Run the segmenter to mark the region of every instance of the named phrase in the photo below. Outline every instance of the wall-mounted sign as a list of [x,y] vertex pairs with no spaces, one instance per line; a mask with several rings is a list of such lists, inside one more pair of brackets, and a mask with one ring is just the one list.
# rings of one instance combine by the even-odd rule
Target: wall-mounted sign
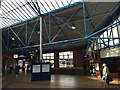
[[49,67],[50,64],[42,64],[42,72],[50,72],[50,67],[49,69],[50,65]]
[[41,65],[33,65],[33,71],[32,69],[33,73],[40,73],[41,71],[40,72]]
[[23,59],[23,61],[29,61],[29,59]]
[[23,58],[27,57],[23,54],[20,54],[19,56],[18,54],[18,58]]
[[14,54],[13,57],[14,58],[18,58],[18,54]]

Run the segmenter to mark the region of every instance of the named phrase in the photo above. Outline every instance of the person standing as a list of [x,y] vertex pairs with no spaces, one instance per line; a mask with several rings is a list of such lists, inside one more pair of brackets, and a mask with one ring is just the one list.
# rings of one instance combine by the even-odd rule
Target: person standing
[[84,75],[87,75],[87,66],[85,62],[84,63],[83,67],[84,71]]
[[13,69],[13,67],[11,63],[10,68],[9,74],[11,74]]
[[90,75],[93,75],[93,66],[91,62],[90,67]]
[[103,65],[103,73],[102,80],[105,80],[106,84],[109,85],[109,69],[105,63]]
[[18,78],[19,68],[16,64],[15,68],[15,72],[16,80]]

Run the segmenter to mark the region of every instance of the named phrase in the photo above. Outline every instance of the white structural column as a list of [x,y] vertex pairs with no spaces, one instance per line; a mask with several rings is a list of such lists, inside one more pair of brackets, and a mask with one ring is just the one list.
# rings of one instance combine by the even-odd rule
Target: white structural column
[[42,62],[42,16],[40,16],[40,62]]
[[2,89],[2,30],[0,30],[0,81],[1,79],[0,84],[0,90]]

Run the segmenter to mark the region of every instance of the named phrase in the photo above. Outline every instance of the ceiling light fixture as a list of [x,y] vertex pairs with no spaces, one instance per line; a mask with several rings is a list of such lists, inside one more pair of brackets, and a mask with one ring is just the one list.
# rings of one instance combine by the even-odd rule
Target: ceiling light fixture
[[13,42],[15,39],[16,38],[12,38]]
[[72,25],[72,29],[75,29],[75,25],[73,23]]

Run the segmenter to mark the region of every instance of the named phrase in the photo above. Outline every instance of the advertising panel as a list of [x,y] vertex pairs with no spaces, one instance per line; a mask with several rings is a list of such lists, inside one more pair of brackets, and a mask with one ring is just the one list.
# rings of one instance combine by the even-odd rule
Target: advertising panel
[[40,72],[41,65],[33,65],[33,73],[40,73],[41,71]]
[[50,69],[49,66],[50,68],[49,64],[42,64],[42,72],[50,72]]

